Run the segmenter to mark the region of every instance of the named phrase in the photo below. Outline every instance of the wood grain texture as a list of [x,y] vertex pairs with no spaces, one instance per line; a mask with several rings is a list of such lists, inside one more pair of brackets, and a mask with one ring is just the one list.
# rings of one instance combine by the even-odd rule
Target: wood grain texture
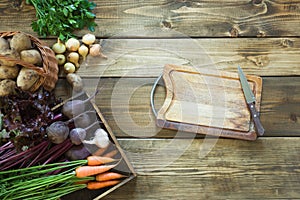
[[[178,133],[175,131],[169,131],[155,127],[155,119],[150,108],[150,94],[155,78],[103,78],[99,80],[98,87],[101,93],[96,98],[96,103],[112,128],[118,137],[173,137]],[[261,121],[266,131],[265,136],[299,136],[300,125],[299,120],[300,112],[300,93],[299,89],[300,81],[300,77],[264,77],[263,82],[261,108]],[[159,85],[155,93],[155,104],[157,110],[161,107],[165,98],[165,90],[160,80]],[[179,136],[185,136],[190,137],[190,134],[179,134]]]
[[[205,154],[202,147],[209,142],[201,139],[178,142],[172,146],[173,140],[149,140],[137,139],[133,140],[123,139],[119,139],[120,144],[127,153],[138,174],[137,179],[127,184],[105,197],[104,199],[298,199],[300,195],[299,190],[299,182],[300,178],[299,173],[300,165],[299,154],[300,150],[299,145],[299,138],[287,138],[261,138],[254,142],[235,140],[220,139],[212,142],[212,146],[208,154]],[[177,152],[183,147],[184,152]],[[182,153],[179,157],[178,153]]]
[[[155,34],[151,35],[145,34],[147,30],[159,29],[163,28],[167,33],[168,36],[172,36],[175,31],[193,37],[233,37],[248,36],[255,37],[278,36],[298,36],[300,31],[299,23],[300,13],[300,5],[298,1],[271,0],[244,0],[208,1],[171,1],[167,0],[159,1],[148,0],[144,1],[135,1],[131,0],[121,1],[115,0],[111,1],[95,0],[97,6],[93,12],[97,15],[95,21],[98,25],[95,32],[98,37],[110,37],[114,35],[137,37],[135,36],[157,37],[161,34]],[[35,19],[35,11],[33,7],[24,3],[26,1],[17,0],[9,1],[5,0],[0,2],[0,7],[1,13],[5,13],[2,17],[1,31],[14,30],[22,30],[26,32],[34,34],[30,26],[31,22]],[[87,30],[82,30],[75,33],[79,36],[87,32]]]
[[90,76],[123,77],[158,77],[162,72],[165,64],[187,65],[198,67],[205,67],[232,72],[236,72],[238,64],[242,67],[245,73],[260,76],[279,76],[300,75],[300,62],[299,58],[300,52],[300,38],[241,38],[213,39],[209,38],[197,39],[184,38],[180,39],[112,39],[102,40],[104,54],[108,56],[108,59],[95,58],[89,57],[86,62],[82,64],[78,73],[83,76]]

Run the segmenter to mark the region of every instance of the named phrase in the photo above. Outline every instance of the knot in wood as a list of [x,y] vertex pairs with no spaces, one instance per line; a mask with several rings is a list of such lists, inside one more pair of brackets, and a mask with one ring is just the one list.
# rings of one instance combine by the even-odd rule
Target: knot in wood
[[171,29],[172,27],[172,26],[171,22],[169,22],[165,20],[163,21],[162,22],[162,26],[166,28]]
[[231,38],[232,37],[238,37],[239,35],[239,31],[236,27],[232,27],[230,31]]
[[18,11],[19,11],[23,8],[24,4],[25,1],[19,0],[14,0],[10,2],[12,3],[11,4],[12,8],[17,10]]
[[259,31],[257,35],[257,37],[265,37],[266,35],[267,34],[263,31]]
[[283,39],[281,42],[281,44],[282,46],[287,48],[288,47],[293,47],[294,46],[294,42],[291,40],[287,39]]
[[298,121],[297,116],[296,114],[292,113],[290,115],[291,122],[292,121],[296,123]]
[[263,1],[264,0],[252,0],[252,4],[256,6],[259,5],[261,5]]
[[250,60],[252,62],[257,66],[259,67],[263,67],[267,66],[270,62],[270,60],[268,56],[266,55],[258,55],[256,56],[247,56],[246,59]]

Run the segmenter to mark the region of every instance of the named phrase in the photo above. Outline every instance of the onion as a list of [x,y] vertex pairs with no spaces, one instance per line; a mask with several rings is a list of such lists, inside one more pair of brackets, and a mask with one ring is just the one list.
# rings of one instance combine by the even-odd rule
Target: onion
[[66,61],[65,55],[61,54],[59,54],[55,55],[55,56],[58,63],[58,65],[63,65]]
[[94,56],[99,56],[103,58],[107,58],[108,57],[104,55],[101,50],[101,45],[99,44],[92,44],[90,47],[89,55]]
[[80,45],[80,44],[79,40],[78,40],[74,38],[71,38],[67,40],[65,44],[66,47],[68,51],[77,51]]
[[60,54],[64,53],[66,50],[66,46],[61,42],[59,38],[58,38],[56,43],[54,45],[53,43],[52,49],[55,53]]
[[90,45],[94,43],[96,39],[95,35],[88,33],[86,34],[82,37],[82,42],[87,45],[89,46]]
[[72,63],[77,67],[79,67],[79,54],[76,52],[70,52],[67,56],[67,60]]
[[83,58],[83,60],[85,60],[89,50],[87,46],[83,44],[79,47],[78,52]]
[[74,73],[76,69],[75,65],[73,63],[69,62],[68,62],[64,64],[64,69],[65,73],[68,73],[66,74],[70,73]]

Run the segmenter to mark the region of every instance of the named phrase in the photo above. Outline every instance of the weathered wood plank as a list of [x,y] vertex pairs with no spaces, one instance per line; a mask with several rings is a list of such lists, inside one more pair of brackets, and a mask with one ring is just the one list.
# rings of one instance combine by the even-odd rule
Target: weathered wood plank
[[[150,94],[155,78],[113,78],[103,78],[99,80],[94,80],[94,84],[87,84],[91,91],[95,90],[97,83],[100,93],[96,98],[96,103],[112,128],[118,137],[174,137],[178,132],[157,128],[155,124],[155,119],[150,108]],[[265,136],[299,136],[300,132],[300,124],[299,120],[300,112],[300,77],[263,77],[263,83],[261,109],[261,120],[266,130]],[[156,110],[161,107],[165,97],[165,88],[161,86],[156,89],[155,100]],[[194,135],[179,134],[180,137],[183,136],[189,137]],[[90,83],[90,79],[87,79],[86,83]]]
[[[97,16],[100,19],[99,24],[103,24],[103,34],[108,36],[118,34],[124,30],[137,30],[129,34],[139,34],[141,30],[162,27],[167,29],[171,29],[190,36],[212,37],[256,36],[293,36],[298,35],[299,30],[296,28],[299,17],[299,2],[296,1],[288,3],[284,1],[252,1],[246,0],[242,1],[230,0],[224,1],[158,1],[142,1],[144,2],[128,1],[120,4],[119,1],[111,1],[99,4]],[[109,30],[116,30],[110,34]]]
[[[212,139],[174,140],[169,139],[165,140],[161,139],[156,140],[138,139],[119,139],[119,142],[134,166],[138,174],[137,178],[133,180],[109,194],[104,199],[126,199],[139,200],[150,199],[159,199],[163,200],[168,199],[266,199],[299,199],[300,162],[299,155],[300,148],[299,143],[300,138],[287,138],[261,138],[254,142],[236,140],[220,139],[216,140]],[[84,190],[72,196],[73,200],[79,200],[93,196],[93,192]]]
[[[200,39],[194,39],[186,38],[184,39],[109,39],[103,40],[103,51],[108,57],[108,59],[94,58],[89,57],[86,62],[82,63],[78,72],[81,76],[88,77],[157,77],[162,71],[165,64],[188,65],[198,67],[207,67],[232,72],[236,72],[238,64],[242,67],[245,73],[262,76],[281,76],[300,75],[300,38],[227,38],[210,39],[206,38]],[[41,39],[46,45],[51,46],[57,41],[54,39]]]
[[[186,141],[181,140],[173,144],[174,140],[144,140],[140,139],[132,140],[124,139],[119,139],[121,146],[127,153],[138,174],[137,179],[123,186],[103,199],[298,199],[300,195],[299,188],[300,173],[299,175],[300,165],[299,155],[300,149],[299,142],[299,138],[261,138],[254,142],[222,139],[212,142],[212,148],[206,156],[198,156],[204,151],[200,149],[209,141],[198,139],[191,141]],[[178,156],[180,149],[183,149],[182,155]]]
[[187,38],[183,39],[107,39],[102,42],[104,54],[108,56],[108,59],[94,58],[89,57],[86,62],[82,64],[78,74],[85,76],[94,76],[135,77],[139,76],[146,77],[157,77],[162,71],[165,64],[187,65],[201,67],[206,67],[235,72],[237,71],[237,66],[240,65],[246,73],[262,76],[277,76],[300,75],[300,62],[299,58],[300,52],[300,38],[251,38],[199,39],[194,39]]
[[[258,0],[250,0],[202,1],[168,1],[170,0],[158,1],[149,0],[143,1],[132,1],[134,0],[121,1],[115,0],[111,1],[95,0],[97,6],[94,11],[96,18],[95,22],[98,24],[95,34],[100,37],[110,37],[114,35],[124,35],[126,31],[128,36],[135,37],[140,35],[150,37],[158,37],[160,34],[145,35],[145,30],[150,30],[162,28],[170,32],[166,35],[173,36],[172,30],[189,36],[198,37],[225,37],[248,36],[256,37],[275,36],[298,36],[300,31],[299,21],[300,15],[300,5],[298,1],[268,0],[269,1]],[[25,1],[18,0],[8,1],[7,0],[0,3],[0,11],[5,14],[2,16],[1,31],[12,30],[22,30],[26,32],[34,34],[30,26],[31,22],[35,19],[35,11],[33,7],[24,3]],[[88,31],[87,30],[77,31],[78,36]]]

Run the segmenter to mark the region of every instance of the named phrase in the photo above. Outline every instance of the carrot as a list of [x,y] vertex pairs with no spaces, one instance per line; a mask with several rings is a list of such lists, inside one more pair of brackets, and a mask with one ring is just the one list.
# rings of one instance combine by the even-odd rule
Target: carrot
[[89,166],[94,166],[101,165],[109,163],[116,161],[115,159],[109,157],[93,156],[89,156],[88,155],[87,160]]
[[108,145],[107,147],[101,148],[100,148],[93,153],[92,154],[92,155],[97,156],[102,156],[104,153],[108,148]]
[[106,187],[115,185],[121,182],[121,180],[111,180],[109,181],[101,181],[103,182],[92,181],[87,183],[87,188],[91,190],[95,190],[104,188]]
[[126,177],[125,175],[114,172],[104,172],[104,173],[96,175],[96,180],[99,181],[105,181],[119,179]]
[[116,167],[117,164],[113,164],[115,165],[108,165],[92,166],[81,166],[75,169],[76,177],[81,178],[89,176],[91,176],[106,172],[115,167]]
[[118,152],[118,151],[116,148],[115,150],[111,150],[113,151],[107,153],[104,155],[103,156],[103,157],[107,157],[111,158],[115,156]]

